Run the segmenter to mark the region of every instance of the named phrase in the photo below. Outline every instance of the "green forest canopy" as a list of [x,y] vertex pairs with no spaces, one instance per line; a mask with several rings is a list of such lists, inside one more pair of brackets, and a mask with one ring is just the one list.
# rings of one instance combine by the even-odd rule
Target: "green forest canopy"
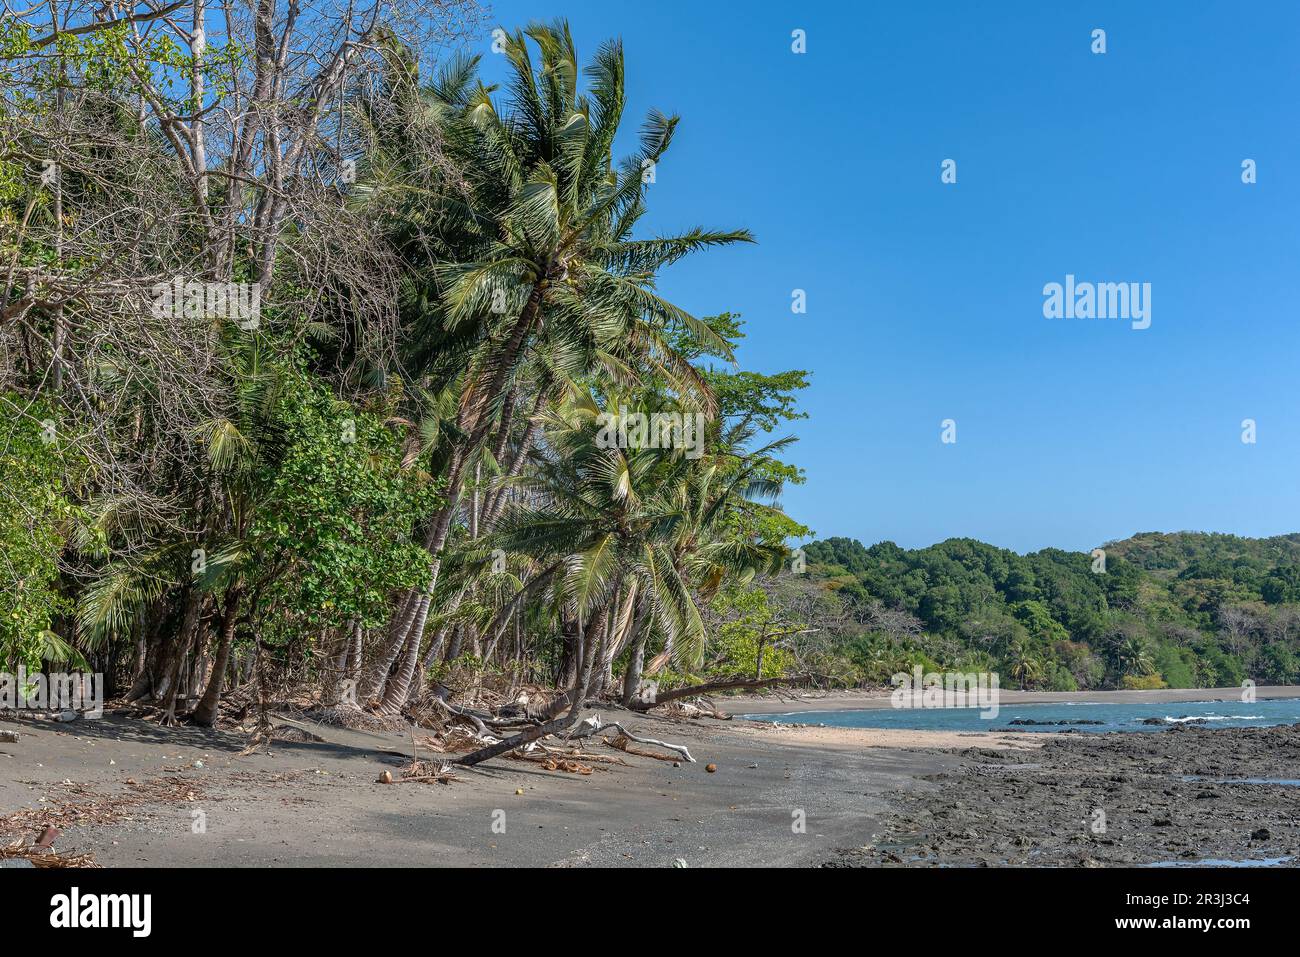
[[1104,545],[1104,572],[1093,555],[1048,548],[1025,556],[971,539],[951,539],[923,549],[907,550],[887,541],[867,548],[852,538],[831,538],[805,547],[811,579],[852,605],[868,609],[866,632],[851,640],[845,651],[863,680],[883,680],[894,670],[916,663],[944,668],[997,670],[1015,686],[1062,690],[1108,687],[1199,687],[1235,685],[1248,678],[1264,683],[1292,683],[1300,678],[1300,533],[1257,540],[1223,534],[1182,532],[1173,534],[1145,533]]

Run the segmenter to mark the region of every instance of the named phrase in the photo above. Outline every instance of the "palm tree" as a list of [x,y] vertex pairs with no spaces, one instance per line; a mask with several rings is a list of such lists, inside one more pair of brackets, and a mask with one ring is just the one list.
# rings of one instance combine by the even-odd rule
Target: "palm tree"
[[1148,648],[1143,640],[1135,635],[1129,635],[1116,644],[1114,650],[1116,665],[1121,677],[1133,675],[1147,675],[1154,672],[1155,667]]
[[222,516],[216,524],[220,536],[213,542],[212,556],[199,580],[204,591],[223,593],[219,603],[217,645],[207,685],[191,717],[199,725],[214,726],[229,664],[241,603],[252,578],[268,578],[269,569],[252,570],[247,538],[267,491],[261,468],[275,457],[280,401],[285,385],[285,367],[271,359],[256,336],[228,339],[226,351],[233,391],[229,414],[209,420],[199,432],[213,478],[224,490]]
[[[433,116],[447,160],[464,175],[459,189],[432,197],[416,192],[393,221],[404,254],[424,279],[411,287],[411,360],[421,375],[453,383],[461,400],[446,451],[447,502],[427,525],[423,541],[431,556],[429,590],[406,594],[369,675],[382,681],[405,645],[408,656],[417,654],[444,548],[461,505],[462,490],[476,457],[492,434],[509,435],[515,419],[544,408],[546,394],[528,395],[526,372],[543,359],[544,380],[557,384],[590,370],[624,376],[638,362],[650,364],[703,407],[712,409],[712,398],[696,370],[668,342],[669,331],[685,330],[729,358],[729,348],[704,323],[656,294],[657,271],[705,247],[750,241],[749,232],[694,230],[672,237],[636,239],[632,235],[645,210],[650,173],[669,148],[678,119],[654,112],[645,120],[639,149],[616,167],[611,149],[624,112],[624,68],[621,44],[605,43],[586,71],[591,83],[580,93],[578,60],[568,26],[561,22],[508,35],[503,46],[512,71],[506,112],[494,100],[496,90],[474,80],[477,59],[454,59],[425,93],[426,115]],[[541,55],[534,67],[529,39]]]
[[[680,524],[673,551],[675,559],[686,571],[703,598],[711,598],[727,578],[747,585],[760,572],[776,573],[790,556],[784,545],[757,540],[743,531],[742,516],[774,509],[762,500],[775,501],[781,490],[781,482],[767,477],[776,453],[794,442],[793,438],[777,439],[753,450],[747,449],[757,432],[748,416],[718,434],[708,455],[687,470],[675,495],[682,504],[684,521]],[[703,656],[703,636],[686,636],[691,643],[679,648],[674,632],[664,634],[664,647],[648,667],[652,674],[671,661],[697,668]],[[624,703],[629,706],[641,680],[645,634],[639,634],[625,676]]]
[[[737,461],[731,452],[698,459],[687,457],[685,448],[609,448],[597,426],[601,407],[587,394],[546,413],[545,451],[517,486],[524,494],[505,516],[489,543],[511,554],[524,555],[540,573],[519,593],[554,580],[578,626],[574,650],[576,660],[572,684],[540,717],[551,720],[567,707],[566,721],[572,721],[588,696],[603,690],[610,665],[623,650],[631,650],[622,696],[628,700],[638,689],[645,646],[651,634],[662,636],[674,659],[696,666],[703,655],[705,630],[696,595],[710,596],[727,576],[747,580],[761,570],[780,566],[785,549],[737,540],[725,529],[732,508],[744,497],[772,493],[771,483],[752,477],[772,451],[787,444],[784,439]],[[464,759],[472,764],[527,741],[535,732],[530,731]],[[614,397],[609,404],[620,409],[622,401]]]
[[1035,655],[1028,643],[1022,640],[1014,640],[1007,651],[1011,661],[1011,675],[1019,684],[1022,690],[1031,685],[1040,682],[1044,675],[1043,665],[1041,659]]

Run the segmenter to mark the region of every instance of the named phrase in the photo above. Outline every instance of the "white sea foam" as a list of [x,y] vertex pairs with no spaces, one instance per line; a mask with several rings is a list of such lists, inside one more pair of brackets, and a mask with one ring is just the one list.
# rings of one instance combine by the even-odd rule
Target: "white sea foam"
[[1171,723],[1183,723],[1199,721],[1253,720],[1263,719],[1263,715],[1252,716],[1248,715],[1240,716],[1212,715],[1187,716],[1177,717],[1165,716],[1164,721]]

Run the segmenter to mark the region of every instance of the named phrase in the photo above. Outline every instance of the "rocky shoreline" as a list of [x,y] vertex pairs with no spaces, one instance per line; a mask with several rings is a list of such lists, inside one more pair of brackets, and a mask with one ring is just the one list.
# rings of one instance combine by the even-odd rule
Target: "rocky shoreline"
[[1064,734],[1032,752],[968,748],[959,767],[927,777],[937,787],[902,790],[890,797],[895,810],[869,846],[839,851],[825,866],[1102,866],[1189,865],[1201,862],[1266,862],[1300,867],[1300,725],[1253,729],[1213,729],[1185,726],[1154,733]]

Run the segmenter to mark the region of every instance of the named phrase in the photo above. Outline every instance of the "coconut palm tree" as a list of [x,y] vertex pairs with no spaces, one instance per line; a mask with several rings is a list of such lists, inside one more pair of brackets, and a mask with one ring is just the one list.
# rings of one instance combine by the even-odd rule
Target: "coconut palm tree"
[[1128,635],[1114,646],[1114,659],[1121,678],[1133,675],[1147,675],[1154,672],[1155,667],[1146,643],[1136,635]]
[[[685,330],[729,358],[729,347],[696,318],[656,293],[657,271],[703,248],[752,240],[748,232],[695,229],[670,237],[634,239],[655,172],[671,142],[678,118],[652,112],[643,126],[639,149],[616,165],[611,152],[624,110],[624,62],[620,43],[602,45],[587,71],[587,89],[580,91],[578,59],[567,23],[559,22],[508,35],[502,44],[512,72],[504,105],[475,75],[477,59],[454,59],[424,93],[422,115],[433,119],[447,162],[462,174],[456,188],[432,196],[414,190],[392,220],[401,250],[419,275],[408,292],[410,359],[417,374],[455,384],[460,403],[446,449],[447,504],[427,523],[423,540],[431,556],[429,590],[405,595],[370,672],[381,681],[405,646],[409,655],[417,653],[445,545],[462,505],[463,488],[479,452],[493,434],[510,434],[515,419],[545,406],[545,395],[528,395],[526,371],[541,357],[555,382],[592,370],[626,377],[638,362],[654,364],[682,395],[692,394],[700,406],[712,408],[712,398],[694,367],[669,344],[668,332]],[[529,40],[541,59],[535,66]]]
[[1013,641],[1008,650],[1011,666],[1010,671],[1012,678],[1018,682],[1022,690],[1041,681],[1044,675],[1043,665],[1041,660],[1027,642],[1018,639]]
[[[567,708],[566,720],[573,720],[584,699],[603,690],[614,658],[629,650],[622,697],[634,696],[639,686],[645,647],[651,635],[661,635],[675,661],[697,666],[704,653],[705,629],[696,596],[709,597],[728,576],[745,582],[761,570],[777,568],[787,554],[783,548],[739,540],[727,530],[728,511],[745,499],[774,492],[771,482],[753,476],[786,439],[739,458],[731,450],[693,459],[683,447],[628,447],[610,444],[596,400],[586,394],[546,413],[545,449],[517,485],[524,493],[519,503],[509,509],[488,543],[510,554],[524,555],[540,572],[525,589],[554,583],[577,622],[573,682],[540,718],[551,719]],[[471,756],[471,764],[501,751],[496,746]],[[622,409],[625,403],[615,396],[608,405]],[[733,437],[748,437],[741,429]]]

